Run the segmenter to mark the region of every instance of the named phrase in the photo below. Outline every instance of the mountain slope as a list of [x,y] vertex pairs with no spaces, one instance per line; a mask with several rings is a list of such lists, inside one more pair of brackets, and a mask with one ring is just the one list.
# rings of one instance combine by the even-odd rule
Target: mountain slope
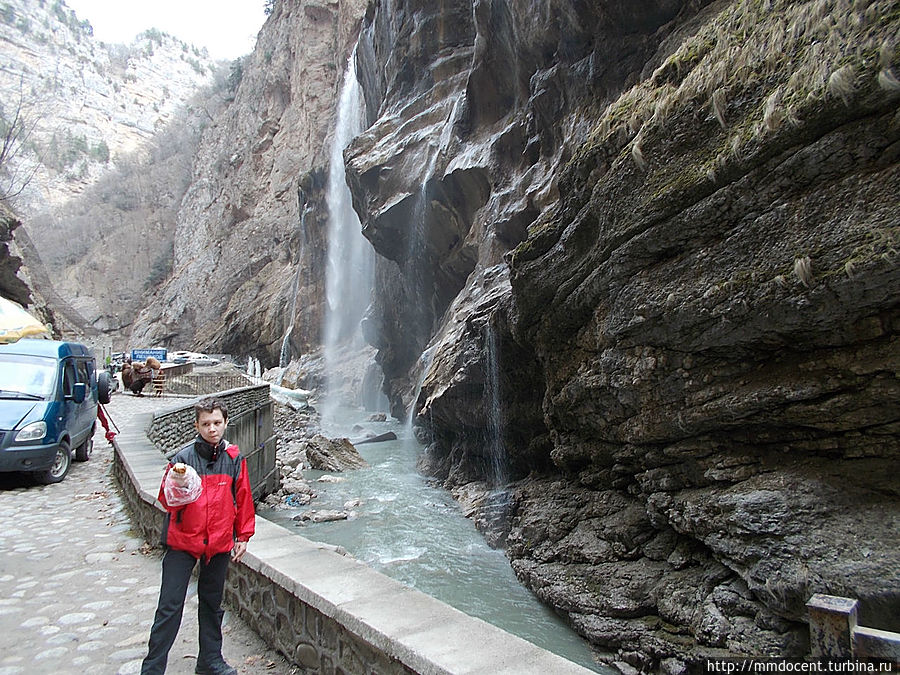
[[222,66],[214,64],[207,54],[155,29],[146,31],[130,45],[107,45],[94,39],[89,22],[80,19],[62,2],[16,2],[6,2],[0,15],[0,92],[3,96],[2,115],[7,126],[16,119],[26,133],[3,166],[0,187],[23,218],[22,236],[28,231],[52,278],[58,297],[83,315],[86,326],[120,333],[143,302],[143,293],[167,272],[166,261],[171,261],[174,214],[186,187],[190,163],[200,126],[216,104],[210,99],[197,101],[198,90],[213,84]]

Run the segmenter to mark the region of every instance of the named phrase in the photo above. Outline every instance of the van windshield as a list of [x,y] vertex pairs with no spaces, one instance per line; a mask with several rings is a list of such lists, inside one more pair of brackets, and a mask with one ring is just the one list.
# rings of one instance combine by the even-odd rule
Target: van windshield
[[33,398],[47,399],[53,396],[56,380],[56,368],[57,364],[56,359],[36,356],[9,354],[2,354],[0,358],[0,398]]

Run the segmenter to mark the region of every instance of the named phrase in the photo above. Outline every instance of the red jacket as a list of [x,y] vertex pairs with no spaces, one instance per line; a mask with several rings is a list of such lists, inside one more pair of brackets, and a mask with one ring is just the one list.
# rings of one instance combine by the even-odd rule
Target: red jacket
[[[255,511],[246,463],[237,445],[228,445],[224,439],[215,450],[199,438],[183,448],[173,457],[166,470],[160,487],[158,499],[168,512],[163,528],[161,541],[163,545],[187,552],[197,558],[205,556],[207,560],[214,555],[231,551],[235,540],[247,541],[255,532]],[[201,478],[202,492],[195,502],[182,506],[168,506],[163,487],[168,473],[178,461],[194,467]]]

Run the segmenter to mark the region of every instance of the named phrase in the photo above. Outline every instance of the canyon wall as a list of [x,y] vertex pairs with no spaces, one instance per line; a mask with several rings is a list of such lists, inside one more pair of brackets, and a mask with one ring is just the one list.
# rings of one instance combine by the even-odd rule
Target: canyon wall
[[707,655],[802,655],[808,650],[804,602],[816,591],[860,598],[862,622],[898,630],[900,490],[894,467],[900,454],[897,239],[900,66],[897,2],[685,0],[478,0],[335,2],[282,0],[264,27],[231,107],[206,131],[178,221],[174,274],[138,319],[132,338],[146,344],[185,344],[278,364],[284,344],[293,359],[319,347],[324,303],[327,210],[324,198],[328,150],[344,63],[359,33],[356,60],[368,122],[343,155],[363,233],[377,252],[375,297],[362,326],[377,353],[392,411],[399,418],[412,409],[426,447],[420,468],[454,491],[493,544],[505,547],[518,577],[619,666],[680,673]]
[[[27,265],[33,272],[45,266],[50,271],[40,283],[44,296],[64,321],[67,334],[78,336],[106,331],[119,343],[146,291],[171,257],[173,220],[193,148],[188,134],[173,134],[173,127],[182,127],[198,91],[210,87],[227,67],[213,61],[206,52],[156,29],[145,30],[128,45],[103,43],[94,36],[91,24],[61,1],[9,0],[0,7],[0,113],[3,141],[0,156],[0,197],[23,221],[14,232]],[[154,173],[146,167],[147,159],[164,154]],[[134,167],[145,164],[135,180],[122,180]],[[162,177],[168,178],[166,186],[155,191]]]
[[[132,344],[188,345],[205,351],[257,357],[267,366],[278,365],[283,343],[289,356],[297,357],[319,343],[324,304],[327,208],[324,195],[331,133],[344,66],[354,43],[365,5],[361,0],[332,2],[278,2],[259,35],[255,51],[246,59],[234,102],[205,131],[195,160],[192,181],[177,216],[173,273],[136,320],[131,337]],[[299,294],[292,290],[299,274]]]
[[377,348],[395,415],[413,407],[428,447],[420,466],[455,490],[493,541],[505,546],[517,575],[613,660],[640,668],[679,671],[706,655],[803,655],[807,649],[805,602],[815,591],[860,598],[863,622],[897,630],[900,558],[894,542],[900,519],[900,484],[893,469],[900,454],[897,228],[900,137],[899,16],[895,2],[557,2],[388,0],[369,5],[357,56],[371,124],[347,152],[348,177],[365,234],[379,254],[377,301],[367,319],[367,336]]

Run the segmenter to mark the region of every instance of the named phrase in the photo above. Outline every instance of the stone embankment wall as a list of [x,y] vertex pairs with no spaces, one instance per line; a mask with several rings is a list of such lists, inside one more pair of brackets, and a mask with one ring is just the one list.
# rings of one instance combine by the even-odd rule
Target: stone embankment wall
[[[154,415],[153,423],[146,431],[147,438],[165,453],[178,448],[190,441],[196,436],[194,429],[195,414],[192,401],[189,405]],[[233,426],[234,421],[245,413],[266,403],[269,399],[269,385],[248,387],[217,394],[216,397],[224,401],[228,409],[229,425]]]
[[[395,675],[402,673],[443,674],[481,672],[520,674],[536,673],[585,674],[592,672],[405,586],[336,551],[332,547],[309,541],[257,516],[256,532],[241,563],[231,566],[226,586],[226,601],[260,636],[294,663],[310,672]],[[192,428],[192,405],[175,410],[141,416],[117,437],[114,469],[136,528],[153,544],[159,541],[164,513],[156,498],[165,458],[160,449],[185,441],[178,428]],[[258,394],[258,387],[226,392],[235,415]]]
[[[217,394],[217,397],[225,401],[228,411],[228,440],[238,445],[247,461],[251,485],[256,499],[278,489],[278,476],[275,465],[276,447],[276,438],[273,431],[274,413],[269,395],[269,384],[250,387],[242,387]],[[192,405],[183,407],[155,415],[152,425],[147,429],[147,437],[167,456],[195,438],[194,425],[195,414]]]

